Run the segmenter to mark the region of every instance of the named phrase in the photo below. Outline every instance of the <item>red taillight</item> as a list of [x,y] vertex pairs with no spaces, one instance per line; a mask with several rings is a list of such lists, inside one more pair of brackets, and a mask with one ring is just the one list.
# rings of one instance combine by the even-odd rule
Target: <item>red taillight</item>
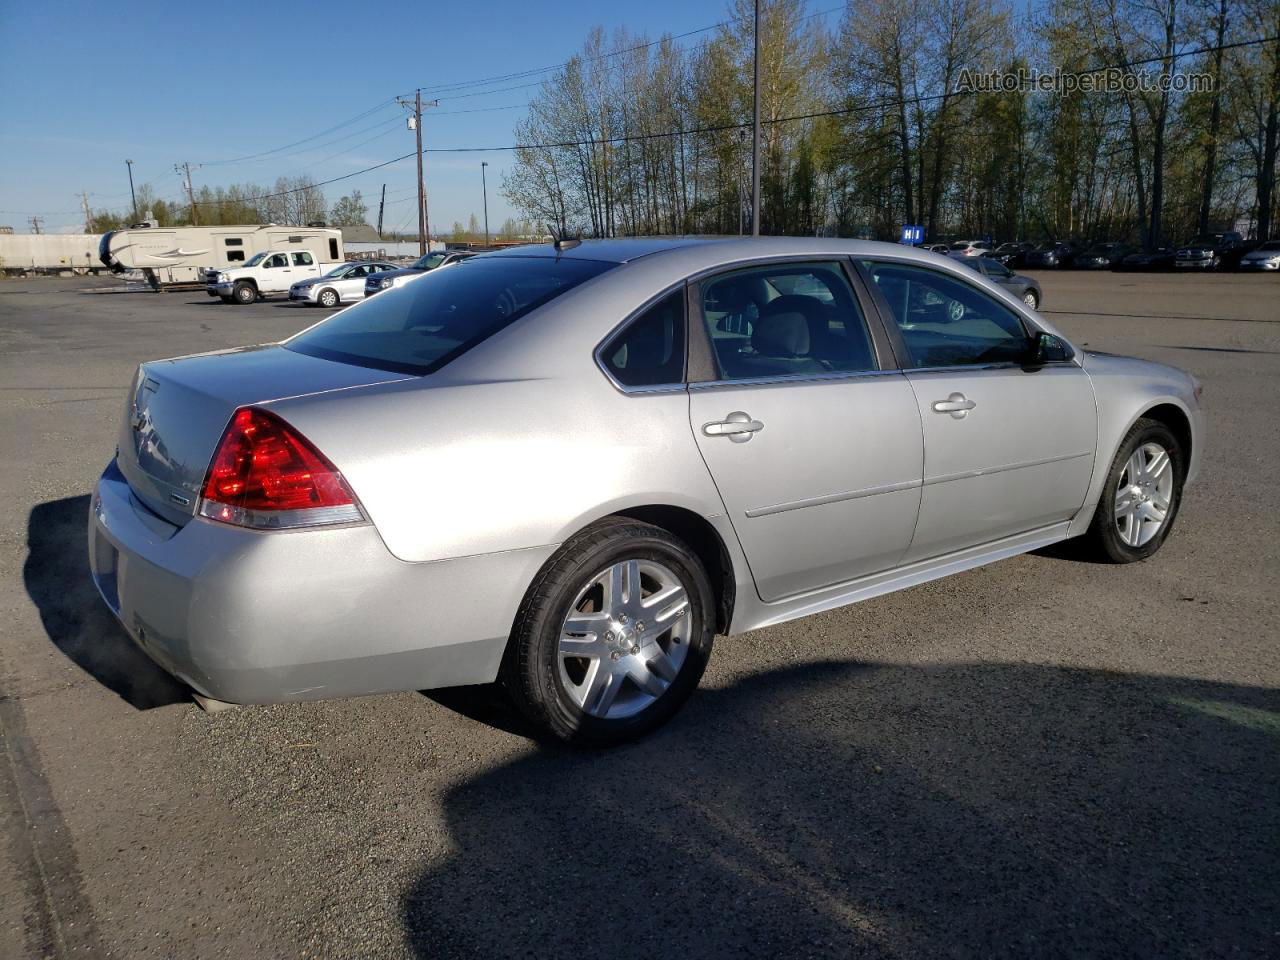
[[298,432],[272,413],[251,407],[238,410],[225,430],[210,465],[202,493],[200,512],[205,517],[252,527],[278,527],[358,521],[364,518],[338,470]]

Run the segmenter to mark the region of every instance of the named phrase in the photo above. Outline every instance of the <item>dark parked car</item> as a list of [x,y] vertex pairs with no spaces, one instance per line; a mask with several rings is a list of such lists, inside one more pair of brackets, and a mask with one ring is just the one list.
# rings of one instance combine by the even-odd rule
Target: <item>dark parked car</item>
[[1174,247],[1159,247],[1153,250],[1131,252],[1118,263],[1113,269],[1127,271],[1167,271],[1173,269],[1175,254]]
[[960,256],[955,258],[960,262],[983,274],[1033,309],[1038,309],[1042,299],[1041,289],[1037,281],[1031,277],[1016,274],[1002,263],[990,257],[970,257]]
[[1194,238],[1177,249],[1175,263],[1176,269],[1197,269],[1204,270],[1234,267],[1238,265],[1243,254],[1243,239],[1238,232],[1229,231],[1202,235]]
[[367,277],[365,284],[365,296],[369,297],[383,290],[398,286],[415,276],[459,261],[474,256],[473,252],[452,250],[429,252],[407,267],[372,274]]
[[1122,242],[1111,241],[1097,243],[1075,257],[1073,266],[1079,269],[1110,269],[1120,263],[1132,250],[1128,245]]
[[1008,242],[1002,244],[989,254],[990,258],[998,261],[1008,267],[1015,268],[1024,266],[1027,254],[1035,250],[1035,245],[1029,242]]
[[1070,242],[1056,241],[1047,241],[1026,254],[1024,258],[1024,266],[1030,268],[1049,268],[1068,267],[1072,265],[1079,249],[1076,245]]

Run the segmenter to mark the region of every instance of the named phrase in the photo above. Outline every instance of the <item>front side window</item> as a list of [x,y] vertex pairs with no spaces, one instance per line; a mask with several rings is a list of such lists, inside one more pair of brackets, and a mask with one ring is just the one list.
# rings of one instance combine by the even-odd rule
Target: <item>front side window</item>
[[1011,310],[981,290],[955,277],[930,269],[900,264],[865,261],[864,265],[887,304],[905,342],[912,367],[942,367],[1007,362],[1021,362],[1029,358],[1032,342],[1020,318]]
[[641,387],[683,383],[684,377],[685,337],[685,296],[682,288],[665,297],[632,321],[606,344],[600,355],[602,361],[616,380],[624,386]]
[[699,293],[703,318],[722,379],[747,379],[841,372],[863,372],[876,369],[870,337],[854,293],[839,262],[803,263],[789,262],[737,271],[702,282]]
[[314,263],[312,256],[309,252],[303,251],[293,253],[293,263],[297,266],[308,266]]
[[264,264],[264,268],[282,268],[288,266],[288,254],[275,254],[268,259]]
[[578,285],[615,265],[607,262],[549,257],[496,257],[471,260],[370,298],[295,336],[284,344],[287,348],[311,356],[397,372],[421,375],[433,372],[498,331]]

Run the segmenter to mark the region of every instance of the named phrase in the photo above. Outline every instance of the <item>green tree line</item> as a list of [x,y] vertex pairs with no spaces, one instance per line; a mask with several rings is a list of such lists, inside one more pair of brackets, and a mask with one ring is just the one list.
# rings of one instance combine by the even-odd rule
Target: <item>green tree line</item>
[[[857,0],[829,27],[798,0],[762,0],[760,61],[762,133],[761,233],[803,235],[832,234],[892,239],[903,223],[923,224],[929,237],[990,234],[1002,238],[1126,239],[1146,244],[1175,243],[1215,225],[1250,218],[1260,238],[1276,233],[1280,43],[1186,53],[1280,34],[1280,0],[1060,0],[1024,9],[1004,0]],[[542,87],[514,132],[521,148],[502,189],[528,220],[590,235],[750,232],[751,134],[752,96],[753,0],[732,0],[729,22],[704,42],[683,49],[667,37],[655,43],[627,31],[592,30],[578,53]],[[1077,72],[1103,65],[1152,81],[1175,72],[1209,74],[1211,88],[1187,91],[966,92],[964,78],[995,71]]]
[[[137,191],[137,220],[150,216],[162,227],[193,225],[229,225],[271,223],[300,226],[315,221],[324,221],[336,227],[366,223],[368,210],[359,190],[339,199],[330,209],[327,205],[324,191],[308,176],[280,177],[270,188],[255,184],[234,185],[227,187],[201,187],[196,193],[196,210],[194,216],[190,204],[158,199],[150,185],[144,184]],[[91,213],[88,232],[99,233],[125,226],[134,221],[133,212],[96,211]]]

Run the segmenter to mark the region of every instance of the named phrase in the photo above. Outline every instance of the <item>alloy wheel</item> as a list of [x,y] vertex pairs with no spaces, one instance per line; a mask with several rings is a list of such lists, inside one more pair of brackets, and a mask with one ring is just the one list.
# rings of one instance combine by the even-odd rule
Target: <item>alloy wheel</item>
[[1135,449],[1127,462],[1119,478],[1115,494],[1114,516],[1118,533],[1123,543],[1130,547],[1142,547],[1151,541],[1164,527],[1172,501],[1174,473],[1169,452],[1159,443],[1147,442]]
[[591,716],[611,719],[635,715],[659,699],[677,678],[687,656],[693,628],[692,606],[685,586],[669,567],[648,559],[627,559],[611,565],[593,576],[575,597],[561,626],[557,651],[558,674],[566,692],[579,708]]

